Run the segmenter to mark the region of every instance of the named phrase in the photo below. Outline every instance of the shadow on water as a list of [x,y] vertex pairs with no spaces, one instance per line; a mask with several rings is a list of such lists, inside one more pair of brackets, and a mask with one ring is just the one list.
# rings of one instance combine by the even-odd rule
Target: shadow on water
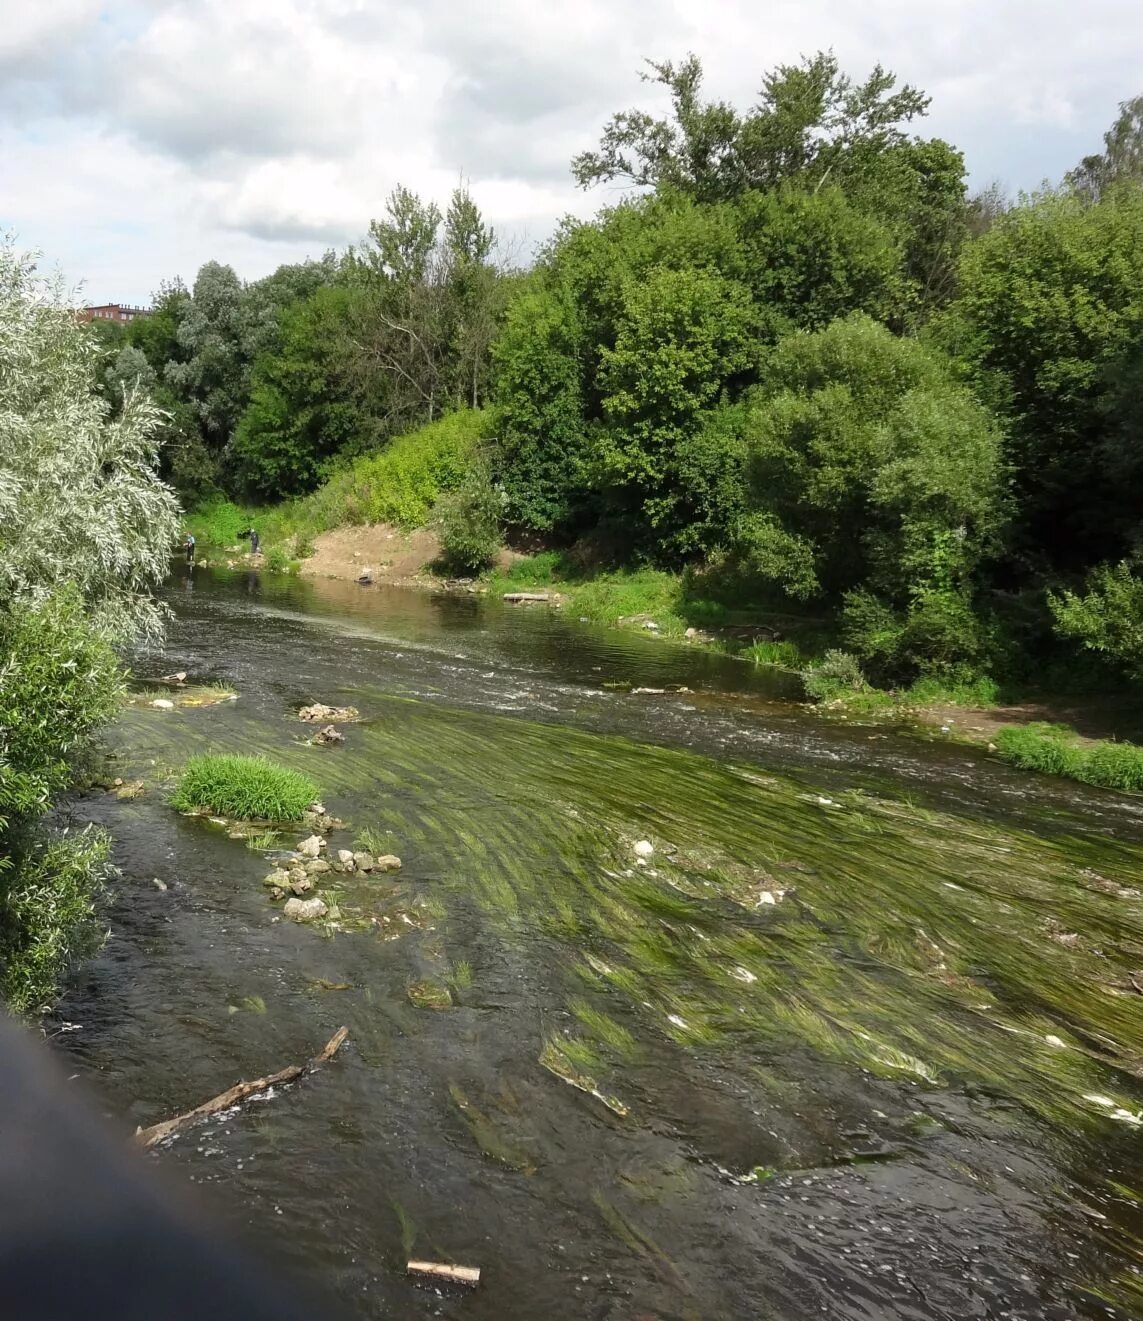
[[[724,657],[470,600],[197,572],[193,591],[171,590],[176,615],[164,654],[139,658],[141,674],[177,668],[238,687],[238,702],[199,710],[128,710],[112,735],[121,766],[147,783],[142,798],[84,797],[73,812],[111,827],[120,868],[106,950],[78,975],[61,1012],[82,1027],[59,1042],[128,1124],[149,1124],[246,1077],[304,1057],[344,1021],[353,1046],[304,1087],[181,1137],[160,1158],[226,1190],[298,1265],[336,1289],[361,1317],[452,1313],[492,1317],[1130,1317],[1139,1305],[1140,1069],[1143,1064],[1143,858],[1138,801],[1027,779],[964,749],[815,724],[787,702],[782,679]],[[338,877],[334,896],[347,929],[333,935],[280,922],[260,883],[268,861],[215,827],[171,813],[161,787],[186,755],[204,749],[259,751],[310,771],[349,828],[383,833],[406,864],[397,877]],[[412,1253],[483,1266],[482,1290],[458,1300],[415,1288],[400,1273]],[[342,748],[307,747],[292,712],[309,698],[361,708]]]

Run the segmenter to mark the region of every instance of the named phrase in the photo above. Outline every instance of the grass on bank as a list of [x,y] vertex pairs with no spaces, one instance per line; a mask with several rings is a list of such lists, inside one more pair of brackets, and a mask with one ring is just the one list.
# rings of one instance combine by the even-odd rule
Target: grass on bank
[[1106,740],[1084,741],[1068,726],[1035,722],[1028,725],[1006,727],[998,732],[995,742],[1000,757],[1019,768],[1065,777],[1096,786],[1125,791],[1143,791],[1143,747],[1131,743]]
[[261,536],[268,567],[276,554],[284,570],[292,557],[306,557],[316,536],[340,526],[388,523],[410,531],[427,524],[438,496],[457,487],[473,461],[480,442],[487,434],[487,416],[480,410],[462,410],[393,440],[384,449],[349,460],[333,470],[325,483],[311,494],[270,507],[243,505],[218,496],[187,516],[185,524],[202,548],[223,548],[239,544],[239,534],[253,526]]
[[176,810],[189,812],[205,810],[237,820],[293,821],[299,819],[319,795],[318,786],[311,778],[297,771],[276,765],[263,757],[232,755],[202,755],[191,758],[187,763],[171,801]]

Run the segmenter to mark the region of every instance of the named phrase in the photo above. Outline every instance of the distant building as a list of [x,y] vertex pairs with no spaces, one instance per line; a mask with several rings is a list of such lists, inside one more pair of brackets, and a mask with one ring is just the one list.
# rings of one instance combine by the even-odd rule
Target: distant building
[[77,315],[78,319],[83,322],[90,322],[96,320],[108,320],[120,322],[130,322],[138,317],[148,315],[148,310],[144,308],[117,304],[106,304],[86,307],[78,310]]

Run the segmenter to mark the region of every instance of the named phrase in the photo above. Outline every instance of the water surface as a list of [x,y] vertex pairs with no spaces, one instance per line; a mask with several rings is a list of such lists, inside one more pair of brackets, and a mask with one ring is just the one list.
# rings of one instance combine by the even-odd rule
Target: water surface
[[[60,1014],[78,1027],[56,1043],[125,1125],[154,1123],[248,1077],[309,1056],[344,1021],[352,1041],[328,1069],[272,1100],[178,1138],[155,1157],[185,1177],[212,1184],[295,1265],[347,1301],[351,1316],[1031,1318],[1134,1316],[1139,1305],[1140,1065],[1143,1054],[1143,818],[1138,800],[1018,774],[971,749],[807,717],[788,677],[707,652],[474,599],[201,571],[170,588],[175,617],[163,653],[139,658],[138,670],[233,683],[239,701],[202,710],[129,710],[111,736],[122,774],[142,775],[149,789],[133,802],[87,795],[72,810],[111,828],[119,867],[105,951],[77,975]],[[340,878],[334,894],[347,929],[332,935],[282,922],[261,885],[268,858],[163,804],[163,784],[186,756],[202,749],[260,751],[311,772],[347,829],[381,831],[406,864],[398,877]],[[482,1266],[481,1290],[458,1297],[410,1285],[401,1274],[408,1254]],[[309,748],[294,711],[313,698],[362,710],[343,748]],[[416,987],[446,988],[451,1008],[419,1007]]]

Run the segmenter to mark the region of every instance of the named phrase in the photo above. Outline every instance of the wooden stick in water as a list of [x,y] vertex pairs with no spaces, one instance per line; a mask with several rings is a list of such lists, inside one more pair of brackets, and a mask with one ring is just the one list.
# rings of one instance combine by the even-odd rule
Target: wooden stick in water
[[289,1066],[273,1074],[251,1081],[242,1081],[220,1094],[189,1111],[144,1129],[137,1129],[135,1139],[143,1146],[149,1148],[176,1132],[240,1102],[273,1086],[290,1082],[317,1069],[330,1060],[347,1038],[349,1030],[343,1025],[334,1035],[319,1054],[304,1064]]
[[407,1264],[407,1273],[421,1278],[456,1284],[469,1288],[476,1288],[479,1284],[481,1272],[479,1268],[415,1260],[410,1260]]

